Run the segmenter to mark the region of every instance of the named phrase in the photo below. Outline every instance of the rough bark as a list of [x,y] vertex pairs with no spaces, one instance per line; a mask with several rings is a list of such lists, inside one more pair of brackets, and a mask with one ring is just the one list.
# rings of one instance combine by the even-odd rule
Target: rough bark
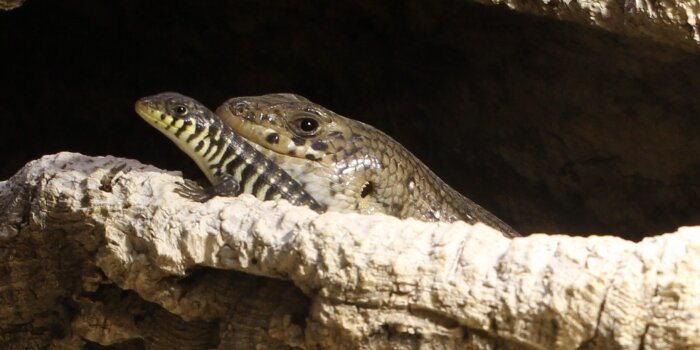
[[641,37],[683,48],[693,52],[700,52],[700,27],[698,21],[700,14],[700,2],[696,0],[585,0],[581,1],[559,0],[476,0],[476,2],[486,4],[503,4],[516,11],[592,25],[614,32],[634,37]]
[[125,159],[60,153],[30,163],[9,180],[0,183],[0,235],[1,273],[0,344],[2,348],[80,348],[91,342],[121,348],[185,349],[228,348],[331,348],[335,349],[428,348],[599,349],[628,348],[665,349],[700,345],[700,229],[684,227],[675,233],[646,239],[638,244],[613,237],[580,238],[539,234],[510,241],[485,225],[429,223],[387,217],[331,213],[321,214],[284,202],[260,202],[247,194],[236,198],[215,198],[204,204],[191,202],[172,193],[181,176]]
[[11,10],[20,7],[24,1],[25,0],[0,0],[0,10]]

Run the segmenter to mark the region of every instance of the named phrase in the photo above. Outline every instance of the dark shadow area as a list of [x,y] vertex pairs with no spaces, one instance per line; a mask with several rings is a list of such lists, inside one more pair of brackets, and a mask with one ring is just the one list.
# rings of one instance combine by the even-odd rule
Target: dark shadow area
[[182,169],[189,178],[201,177],[194,164],[174,145],[133,113],[133,104],[138,97],[169,90],[192,96],[214,109],[228,97],[276,92],[296,92],[346,116],[368,122],[396,138],[456,188],[523,232],[613,233],[631,238],[673,230],[680,225],[700,224],[700,144],[698,140],[700,107],[700,59],[680,50],[612,35],[595,29],[516,14],[503,8],[476,6],[465,1],[351,2],[255,1],[216,2],[180,1],[36,1],[29,1],[20,9],[0,14],[0,67],[0,153],[3,157],[0,178],[6,179],[28,161],[58,151],[129,157],[167,169]]
[[86,344],[83,348],[83,350],[146,350],[146,347],[142,339],[137,339],[133,340],[126,341],[112,345],[108,346],[103,346],[93,342],[86,342]]

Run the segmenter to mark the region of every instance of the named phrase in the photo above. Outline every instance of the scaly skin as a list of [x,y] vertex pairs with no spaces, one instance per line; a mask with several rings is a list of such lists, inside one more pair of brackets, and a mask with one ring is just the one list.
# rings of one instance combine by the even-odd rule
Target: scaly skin
[[489,212],[447,185],[423,163],[397,142],[382,132],[368,125],[339,115],[298,95],[290,94],[271,94],[254,97],[241,97],[229,99],[215,112],[230,126],[286,171],[302,185],[306,191],[330,211],[370,213],[383,213],[402,218],[414,218],[426,221],[451,221],[462,220],[469,223],[482,222],[499,230],[509,237],[520,236],[515,230]]
[[318,212],[322,212],[323,208],[292,178],[282,169],[254,148],[212,112],[194,99],[172,92],[168,92],[140,99],[135,106],[137,113],[145,120],[173,141],[195,161],[215,187],[208,189],[200,189],[188,184],[179,189],[180,194],[193,200],[204,201],[216,195],[237,195],[241,193],[249,193],[261,200],[267,200],[283,198],[298,206],[305,205]]

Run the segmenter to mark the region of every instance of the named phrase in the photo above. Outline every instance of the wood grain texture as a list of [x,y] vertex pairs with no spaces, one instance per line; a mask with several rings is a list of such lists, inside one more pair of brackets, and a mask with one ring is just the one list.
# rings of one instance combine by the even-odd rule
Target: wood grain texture
[[695,347],[700,343],[700,228],[686,228],[636,243],[612,237],[574,237],[540,234],[510,240],[484,225],[429,223],[377,215],[318,213],[283,202],[260,202],[247,194],[236,198],[216,198],[204,204],[185,200],[172,193],[180,176],[129,160],[111,157],[91,157],[62,152],[31,163],[0,186],[0,244],[3,271],[0,343],[3,348],[76,348],[90,342],[134,347],[219,348],[233,347],[367,349],[398,347],[505,349],[586,349]]

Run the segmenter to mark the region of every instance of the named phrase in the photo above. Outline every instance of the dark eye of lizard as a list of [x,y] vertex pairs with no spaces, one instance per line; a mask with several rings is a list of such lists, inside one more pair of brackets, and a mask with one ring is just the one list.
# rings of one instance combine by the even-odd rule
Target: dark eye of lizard
[[297,121],[300,130],[306,133],[312,133],[318,128],[319,124],[315,119],[309,118],[302,118]]
[[181,116],[187,113],[187,111],[188,111],[186,107],[182,105],[178,105],[174,107],[174,111],[177,115]]

